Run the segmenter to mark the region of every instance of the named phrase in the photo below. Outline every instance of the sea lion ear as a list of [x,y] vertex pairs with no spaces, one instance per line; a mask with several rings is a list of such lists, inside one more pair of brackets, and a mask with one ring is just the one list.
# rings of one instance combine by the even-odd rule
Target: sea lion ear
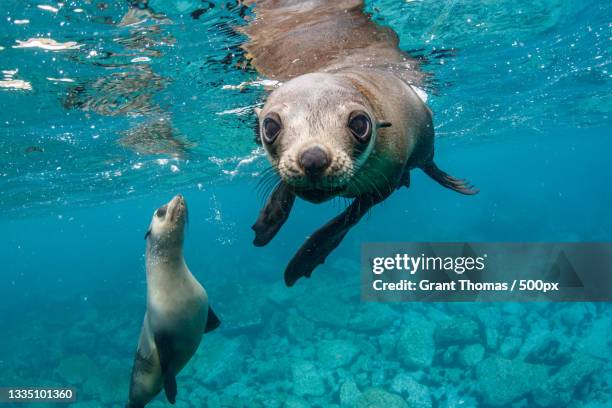
[[147,240],[151,233],[151,227],[149,227],[144,236],[144,239]]
[[255,114],[259,117],[261,113],[262,109],[257,107],[255,108],[254,109]]
[[392,124],[391,122],[381,121],[382,122],[377,122],[376,127],[378,129],[383,128],[387,128],[392,126]]

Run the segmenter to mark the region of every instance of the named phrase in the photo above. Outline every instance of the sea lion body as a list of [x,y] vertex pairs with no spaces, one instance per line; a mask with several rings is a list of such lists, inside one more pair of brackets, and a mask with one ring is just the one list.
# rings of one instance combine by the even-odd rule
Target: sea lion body
[[142,408],[164,388],[169,402],[174,403],[177,391],[176,376],[184,367],[197,350],[204,333],[215,329],[221,324],[209,305],[207,293],[188,268],[183,258],[183,240],[187,209],[184,199],[179,195],[156,211],[146,236],[147,240],[147,309],[141,331],[133,368],[130,386],[128,408]]
[[370,208],[384,200],[396,189],[410,184],[410,171],[418,167],[443,186],[464,194],[477,194],[467,181],[453,177],[439,169],[434,162],[434,132],[431,112],[416,89],[424,85],[425,76],[419,69],[417,61],[399,49],[399,39],[391,29],[377,25],[364,13],[362,0],[342,0],[333,2],[321,0],[261,0],[246,2],[254,5],[256,19],[241,30],[250,38],[244,46],[252,65],[263,75],[282,82],[268,97],[262,109],[257,111],[259,138],[270,162],[281,180],[272,193],[253,228],[256,232],[255,245],[266,245],[279,230],[289,215],[295,196],[317,203],[339,196],[355,199],[346,210],[310,236],[291,261],[285,272],[285,282],[290,286],[302,276],[309,277],[311,273],[341,241],[346,234]]

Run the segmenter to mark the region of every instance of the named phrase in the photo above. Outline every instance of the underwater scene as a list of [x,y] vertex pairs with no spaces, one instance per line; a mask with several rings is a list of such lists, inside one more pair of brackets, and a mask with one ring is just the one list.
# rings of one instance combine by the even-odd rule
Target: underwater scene
[[[374,23],[397,32],[400,49],[418,61],[425,78],[418,92],[434,114],[436,164],[455,175],[468,178],[479,190],[478,195],[462,195],[444,188],[418,169],[411,173],[410,189],[401,188],[369,211],[310,277],[287,287],[282,275],[293,255],[313,232],[348,206],[342,197],[318,205],[299,199],[279,234],[266,247],[255,247],[252,227],[275,184],[264,147],[256,142],[256,108],[262,108],[274,82],[250,66],[244,29],[255,19],[254,2],[193,0],[105,1],[101,0],[33,1],[0,1],[0,212],[0,388],[46,387],[74,389],[75,402],[0,402],[0,407],[128,407],[133,365],[147,306],[147,271],[162,215],[178,217],[184,224],[184,260],[204,289],[220,325],[206,330],[196,352],[176,376],[176,407],[241,408],[443,408],[612,407],[612,308],[609,302],[365,302],[360,295],[361,245],[371,242],[611,242],[612,60],[612,3],[608,1],[520,0],[366,0],[365,9]],[[168,393],[172,386],[166,378],[148,407],[170,407]],[[170,367],[160,351],[161,370]]]

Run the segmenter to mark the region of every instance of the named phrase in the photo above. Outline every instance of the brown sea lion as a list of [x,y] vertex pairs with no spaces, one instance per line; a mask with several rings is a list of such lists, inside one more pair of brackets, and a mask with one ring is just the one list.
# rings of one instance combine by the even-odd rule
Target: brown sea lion
[[355,199],[344,211],[311,235],[294,256],[285,270],[285,282],[290,287],[302,276],[308,277],[339,244],[348,231],[375,205],[385,199],[395,190],[410,183],[410,170],[419,168],[442,185],[463,194],[477,194],[476,190],[467,181],[453,177],[438,168],[434,162],[434,132],[431,112],[417,92],[425,79],[416,61],[398,48],[398,37],[391,29],[377,25],[363,12],[363,0],[326,1],[322,0],[260,0],[246,2],[253,5],[256,18],[242,30],[250,39],[244,46],[251,64],[263,75],[284,83],[269,95],[263,109],[258,111],[259,137],[270,162],[281,179],[266,203],[253,227],[256,234],[254,242],[257,246],[266,245],[275,235],[288,217],[296,196],[317,203],[339,196]]

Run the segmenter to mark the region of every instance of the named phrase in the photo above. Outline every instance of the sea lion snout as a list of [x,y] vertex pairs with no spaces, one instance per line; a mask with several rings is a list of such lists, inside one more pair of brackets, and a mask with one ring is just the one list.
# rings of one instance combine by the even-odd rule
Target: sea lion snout
[[298,161],[300,166],[308,178],[313,179],[320,177],[329,166],[331,162],[329,155],[324,149],[318,146],[306,148],[300,155]]
[[168,204],[168,210],[170,214],[171,218],[174,222],[178,221],[179,219],[186,218],[187,208],[186,202],[184,198],[181,194],[177,194]]
[[186,202],[182,195],[178,194],[167,203],[157,209],[154,213],[148,230],[145,235],[145,239],[152,237],[156,240],[161,240],[172,239],[180,241],[183,239],[183,234],[185,225],[188,219],[188,214]]
[[181,194],[177,194],[170,202],[170,204],[174,204],[176,205],[183,204],[183,205],[185,204],[185,200],[183,196]]

